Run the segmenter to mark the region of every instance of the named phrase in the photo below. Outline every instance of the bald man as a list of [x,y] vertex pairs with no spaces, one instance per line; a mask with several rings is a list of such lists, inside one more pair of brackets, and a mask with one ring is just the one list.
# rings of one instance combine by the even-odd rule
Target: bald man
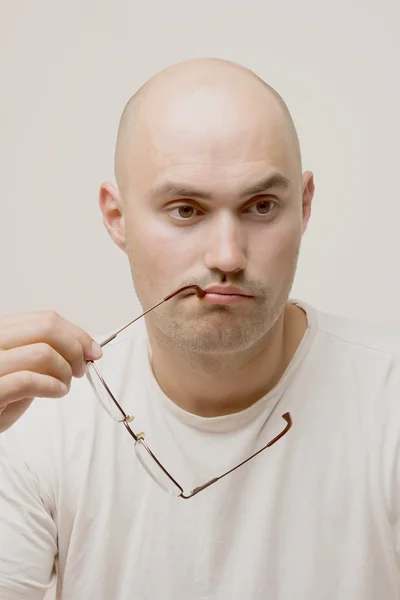
[[314,190],[313,173],[303,171],[298,139],[289,111],[278,94],[249,70],[223,60],[192,60],[166,69],[144,85],[128,103],[121,118],[115,157],[116,185],[106,182],[100,188],[100,206],[109,235],[128,257],[135,289],[145,317],[105,337],[100,349],[91,336],[53,312],[32,313],[0,318],[0,589],[0,600],[40,600],[55,580],[62,600],[204,599],[339,600],[400,599],[400,338],[389,331],[323,313],[304,301],[289,299],[302,238],[309,220]]

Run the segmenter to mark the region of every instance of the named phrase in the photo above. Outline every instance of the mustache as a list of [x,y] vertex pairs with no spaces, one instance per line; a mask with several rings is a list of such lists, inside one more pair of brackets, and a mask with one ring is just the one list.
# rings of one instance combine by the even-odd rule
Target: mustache
[[193,285],[197,285],[202,289],[215,285],[231,285],[240,287],[247,295],[258,296],[269,295],[270,287],[266,284],[243,277],[236,277],[233,276],[224,278],[223,282],[221,276],[219,279],[208,277],[200,277],[196,279],[191,278],[183,281],[181,287]]

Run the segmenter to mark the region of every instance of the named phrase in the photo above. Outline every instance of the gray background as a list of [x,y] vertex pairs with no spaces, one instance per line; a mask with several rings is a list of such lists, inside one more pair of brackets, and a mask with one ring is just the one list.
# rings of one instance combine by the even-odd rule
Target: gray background
[[39,309],[53,309],[95,335],[119,327],[138,313],[139,307],[132,286],[127,259],[107,237],[98,207],[98,188],[101,180],[113,179],[113,154],[119,116],[127,99],[148,77],[167,65],[190,57],[215,56],[239,62],[255,70],[281,93],[289,105],[298,128],[304,156],[304,168],[314,171],[317,186],[312,218],[304,239],[299,268],[292,296],[309,301],[324,310],[377,322],[400,325],[399,303],[400,217],[399,181],[400,93],[398,58],[400,54],[400,3],[396,0],[338,0],[334,3],[318,0],[256,0],[148,1],[141,3],[130,0],[96,1],[0,0],[0,61],[1,83],[0,140],[1,189],[0,248],[1,283],[0,315]]

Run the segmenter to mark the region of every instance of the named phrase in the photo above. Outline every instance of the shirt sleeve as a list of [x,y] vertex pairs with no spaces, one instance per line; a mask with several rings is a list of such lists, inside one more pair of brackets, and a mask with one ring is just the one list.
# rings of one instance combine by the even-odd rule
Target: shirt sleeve
[[396,555],[398,572],[400,572],[400,357],[396,356],[389,364],[382,382],[381,391],[377,394],[374,417],[371,429],[375,439],[375,448],[374,455],[377,459],[377,469],[378,475],[377,488],[382,496],[386,512],[386,525],[391,530],[393,545]]
[[55,579],[55,558],[57,554],[57,529],[54,517],[55,511],[54,503],[44,489],[39,477],[32,467],[35,462],[29,460],[29,447],[32,455],[35,456],[35,438],[29,436],[29,419],[22,418],[23,423],[18,422],[7,431],[0,436],[0,600],[42,600]]

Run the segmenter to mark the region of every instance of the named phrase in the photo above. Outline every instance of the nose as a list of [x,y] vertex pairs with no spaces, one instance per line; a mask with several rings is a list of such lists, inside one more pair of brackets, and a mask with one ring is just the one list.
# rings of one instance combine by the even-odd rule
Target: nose
[[207,231],[206,250],[204,259],[205,265],[209,270],[218,270],[226,273],[230,273],[244,270],[247,264],[247,260],[244,235],[238,218],[228,212],[224,212],[216,216],[212,225],[210,222],[211,230]]

